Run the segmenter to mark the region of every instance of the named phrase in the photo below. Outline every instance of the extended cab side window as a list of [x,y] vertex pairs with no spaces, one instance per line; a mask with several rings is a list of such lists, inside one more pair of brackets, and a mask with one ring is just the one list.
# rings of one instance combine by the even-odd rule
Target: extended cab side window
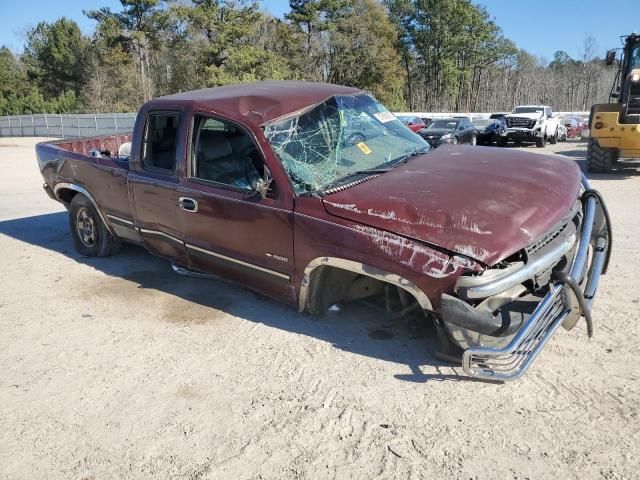
[[160,170],[169,173],[174,172],[180,119],[180,114],[176,112],[157,112],[148,115],[143,138],[142,155],[141,154],[143,168],[151,170]]
[[251,191],[257,180],[263,176],[264,170],[264,162],[252,138],[243,130],[228,122],[208,117],[196,116],[194,123],[194,136],[192,142],[192,165],[191,176],[197,178],[222,184]]

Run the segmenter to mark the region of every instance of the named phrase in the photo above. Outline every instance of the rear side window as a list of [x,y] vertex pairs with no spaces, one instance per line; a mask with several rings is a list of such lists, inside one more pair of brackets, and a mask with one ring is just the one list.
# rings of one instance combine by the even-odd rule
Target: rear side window
[[151,170],[159,170],[169,173],[175,170],[176,149],[177,147],[180,118],[180,114],[176,112],[160,112],[156,113],[152,113],[148,116],[144,134],[142,150],[142,162],[143,168]]

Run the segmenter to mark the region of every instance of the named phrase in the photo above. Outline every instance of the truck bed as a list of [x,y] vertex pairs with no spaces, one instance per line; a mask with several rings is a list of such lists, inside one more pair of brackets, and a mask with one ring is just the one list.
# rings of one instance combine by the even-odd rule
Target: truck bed
[[[84,190],[90,194],[94,203],[104,218],[111,214],[128,219],[133,219],[127,191],[127,178],[129,166],[128,158],[121,158],[116,155],[122,143],[131,142],[132,134],[126,134],[74,139],[65,139],[43,142],[36,145],[36,151],[39,167],[45,181],[44,188],[51,197],[67,205],[76,192]],[[92,150],[99,150],[101,155],[89,155]]]
[[96,149],[102,152],[109,152],[108,156],[117,156],[120,146],[125,143],[131,142],[132,137],[132,133],[116,135],[89,137],[74,139],[65,139],[43,142],[48,145],[52,145],[60,149],[75,153],[79,153],[84,155],[88,155],[90,151]]

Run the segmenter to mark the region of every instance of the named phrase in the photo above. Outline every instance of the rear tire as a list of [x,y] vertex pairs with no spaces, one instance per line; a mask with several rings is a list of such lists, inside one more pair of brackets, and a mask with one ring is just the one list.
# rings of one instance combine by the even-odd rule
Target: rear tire
[[497,140],[497,145],[501,147],[505,147],[507,144],[507,138],[500,136]]
[[543,137],[536,137],[536,147],[539,148],[544,148],[546,145],[546,141],[547,139],[545,135],[541,136]]
[[588,143],[586,160],[587,164],[587,170],[592,173],[610,173],[612,166],[617,160],[618,154],[617,150],[602,148],[596,139],[590,138]]
[[105,225],[93,204],[86,196],[78,193],[73,198],[69,205],[69,224],[71,233],[76,251],[84,256],[91,257],[99,257],[108,256],[116,253],[121,248],[121,241],[111,233]]

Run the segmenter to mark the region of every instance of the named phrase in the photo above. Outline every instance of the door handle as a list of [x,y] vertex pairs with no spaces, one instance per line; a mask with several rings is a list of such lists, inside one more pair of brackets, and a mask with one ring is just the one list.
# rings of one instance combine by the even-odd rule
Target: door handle
[[178,204],[179,207],[184,210],[191,213],[194,213],[198,211],[198,202],[195,200],[191,198],[187,197],[179,197]]

